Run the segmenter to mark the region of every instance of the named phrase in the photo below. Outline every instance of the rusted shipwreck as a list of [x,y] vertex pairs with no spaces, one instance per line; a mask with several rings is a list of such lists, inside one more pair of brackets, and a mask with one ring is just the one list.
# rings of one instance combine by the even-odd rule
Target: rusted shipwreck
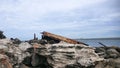
[[81,42],[71,39],[58,35],[54,34],[53,34],[45,31],[41,33],[42,35],[42,39],[47,39],[45,40],[50,41],[58,43],[61,41],[62,41],[72,44],[81,44],[88,45],[86,44],[82,42]]

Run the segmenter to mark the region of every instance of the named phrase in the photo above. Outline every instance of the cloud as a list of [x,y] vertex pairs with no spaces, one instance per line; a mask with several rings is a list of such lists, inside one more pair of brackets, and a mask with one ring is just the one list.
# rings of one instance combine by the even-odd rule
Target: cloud
[[2,4],[1,2],[0,9],[1,7],[0,11],[3,11],[9,14],[10,16],[12,12],[13,17],[14,15],[18,17],[15,17],[21,19],[19,20],[26,19],[33,20],[37,18],[38,17],[42,17],[46,14],[50,13],[51,12],[64,12],[72,10],[78,8],[88,7],[89,5],[96,4],[107,0],[90,0],[92,1],[84,0],[73,0],[75,1],[71,0],[58,0],[60,1],[56,0],[58,1],[54,0],[50,1],[46,0],[45,1],[41,0],[18,0],[14,2],[14,0],[11,0],[11,2],[9,1],[7,2],[6,0],[2,2],[4,3]]
[[[72,37],[72,38],[79,37],[79,34],[84,34],[87,35],[83,37],[89,37],[89,34],[103,34],[109,32],[114,32],[115,30],[119,32],[118,28],[120,24],[118,23],[120,22],[119,18],[120,16],[119,7],[116,7],[115,2],[116,4],[118,0],[111,0],[113,1],[105,0],[65,0],[8,0],[0,0],[0,29],[6,31],[7,31],[6,35],[11,34],[8,36],[15,34],[16,38],[20,31],[21,33],[22,34],[18,37],[21,37],[31,33],[36,32],[44,31],[44,30],[59,34],[67,36]],[[104,27],[107,27],[105,30]],[[99,29],[99,31],[96,30]],[[26,38],[28,38],[27,36]],[[112,26],[113,25],[115,26]],[[30,37],[31,39],[31,36]]]
[[[73,10],[77,8],[81,8],[86,7],[93,4],[99,3],[104,1],[106,0],[92,0],[90,1],[84,0],[85,1],[81,0],[64,0],[66,1],[62,0],[57,1],[55,0],[50,1],[48,0],[44,1],[40,0],[16,0],[17,1],[13,0],[9,0],[11,1],[3,0],[5,1],[1,1],[0,8],[1,15],[2,13],[4,17],[3,23],[4,22],[10,25],[13,25],[13,27],[17,28],[17,26],[19,27],[20,25],[33,24],[35,23],[33,22],[37,23],[34,21],[39,20],[42,18],[44,18],[44,15],[48,14],[52,12],[70,12],[68,11]],[[32,25],[31,27],[33,27]]]

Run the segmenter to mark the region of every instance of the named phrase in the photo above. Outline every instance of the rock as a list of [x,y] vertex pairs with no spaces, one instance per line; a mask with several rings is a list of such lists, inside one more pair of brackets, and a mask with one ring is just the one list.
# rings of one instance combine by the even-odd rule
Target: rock
[[120,57],[120,52],[119,54],[120,49],[119,51],[120,48],[118,47],[112,46],[110,47],[105,47],[107,48],[101,47],[97,47],[95,50],[95,51],[99,56],[104,58],[107,59],[112,58],[116,58]]
[[19,45],[12,44],[2,43],[7,45],[5,47],[4,45],[0,46],[0,48],[4,49],[8,49],[6,51],[4,50],[2,51],[6,53],[4,54],[8,56],[11,63],[12,63],[13,67],[18,68],[20,63],[24,60],[25,57],[31,55],[29,53],[24,51],[25,47],[24,49],[21,49],[17,46]]
[[41,41],[40,39],[38,43],[44,45],[48,43],[47,40],[41,39]]
[[10,39],[0,39],[0,44],[7,45],[9,42],[11,44],[12,43]]
[[96,47],[95,52],[98,53],[105,52],[106,51],[105,48],[101,47]]
[[4,45],[0,45],[0,50],[1,50],[5,52],[9,51],[8,50],[8,47]]
[[12,37],[11,40],[14,44],[20,44],[21,42],[21,40],[17,38],[13,39]]
[[97,52],[96,54],[94,48],[92,48],[92,47],[81,44],[73,44],[63,43],[65,44],[60,43],[58,44],[46,45],[47,47],[47,49],[50,54],[54,60],[54,63],[52,63],[54,67],[55,68],[61,68],[68,67],[70,64],[70,66],[73,65],[73,67],[76,66],[79,68],[80,67],[84,67],[82,68],[86,67],[90,67],[95,65],[95,62],[100,61],[104,60],[102,59],[104,58],[100,58],[97,54]]
[[[39,46],[35,47],[33,46],[27,42],[23,42],[19,44],[12,44],[10,40],[2,39],[0,40],[4,41],[0,44],[1,45],[0,49],[5,49],[5,55],[7,55],[8,56],[10,61],[13,66],[13,68],[45,68],[120,68],[120,62],[119,55],[120,53],[118,51],[119,48],[107,48],[106,50],[102,47],[95,48],[81,44],[70,44],[65,42],[61,42],[57,44],[46,44],[42,45],[40,44],[36,44]],[[9,43],[11,44],[6,44]],[[2,51],[1,52],[2,54]],[[108,58],[105,58],[106,57]]]
[[109,49],[108,49],[106,53],[107,53],[107,57],[105,58],[115,58],[120,57],[120,55],[118,51],[115,49],[111,48]]
[[26,42],[23,42],[18,45],[21,50],[24,51],[33,46],[31,45],[30,44]]
[[114,63],[115,63],[115,67],[118,68],[120,68],[120,57],[116,59],[113,59]]
[[33,67],[44,68],[53,68],[48,62],[46,57],[41,55],[39,55],[35,53],[36,54],[34,54],[31,56],[25,58],[22,63],[29,67]]
[[114,59],[110,58],[112,59],[108,59],[97,63],[95,67],[96,68],[120,68],[120,58]]
[[77,63],[78,63],[83,66],[87,67],[93,65],[95,65],[95,62],[100,61],[104,60],[102,59],[104,58],[100,58],[98,55],[98,54],[95,53],[94,49],[93,49],[89,47],[85,48],[86,47],[82,48],[83,49],[76,51],[78,52],[77,59]]
[[31,68],[25,65],[25,64],[21,64],[20,67],[21,68]]
[[8,39],[0,39],[0,50],[4,50],[2,51],[7,52],[9,48],[8,49],[8,44],[10,44],[12,42]]
[[4,32],[0,30],[0,39],[3,39],[7,37],[2,33]]
[[0,68],[12,68],[12,65],[9,60],[8,56],[4,55],[5,54],[0,54]]

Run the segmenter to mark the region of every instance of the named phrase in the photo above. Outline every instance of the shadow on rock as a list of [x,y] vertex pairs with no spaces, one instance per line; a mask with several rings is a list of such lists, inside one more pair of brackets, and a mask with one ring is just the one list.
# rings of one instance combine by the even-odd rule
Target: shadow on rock
[[22,63],[31,68],[53,68],[48,62],[46,57],[41,55],[36,54],[34,55],[33,55],[29,57],[24,58],[24,61],[23,59]]

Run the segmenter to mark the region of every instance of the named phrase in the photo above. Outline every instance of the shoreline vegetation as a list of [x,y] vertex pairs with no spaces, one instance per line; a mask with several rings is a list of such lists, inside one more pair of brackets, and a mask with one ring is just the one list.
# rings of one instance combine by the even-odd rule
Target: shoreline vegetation
[[[71,39],[57,35],[47,32],[43,32],[42,35],[42,39],[38,39],[36,36],[36,34],[34,34],[34,38],[30,40],[24,41],[19,40],[21,39],[16,38],[12,38],[8,39],[3,33],[1,30],[0,35],[0,68],[120,68],[120,47],[114,46],[108,46],[100,42],[98,43],[102,46],[100,47],[93,47],[89,46],[85,43],[81,42]],[[105,38],[103,39],[107,39],[109,38]],[[117,39],[119,39],[118,37]]]

